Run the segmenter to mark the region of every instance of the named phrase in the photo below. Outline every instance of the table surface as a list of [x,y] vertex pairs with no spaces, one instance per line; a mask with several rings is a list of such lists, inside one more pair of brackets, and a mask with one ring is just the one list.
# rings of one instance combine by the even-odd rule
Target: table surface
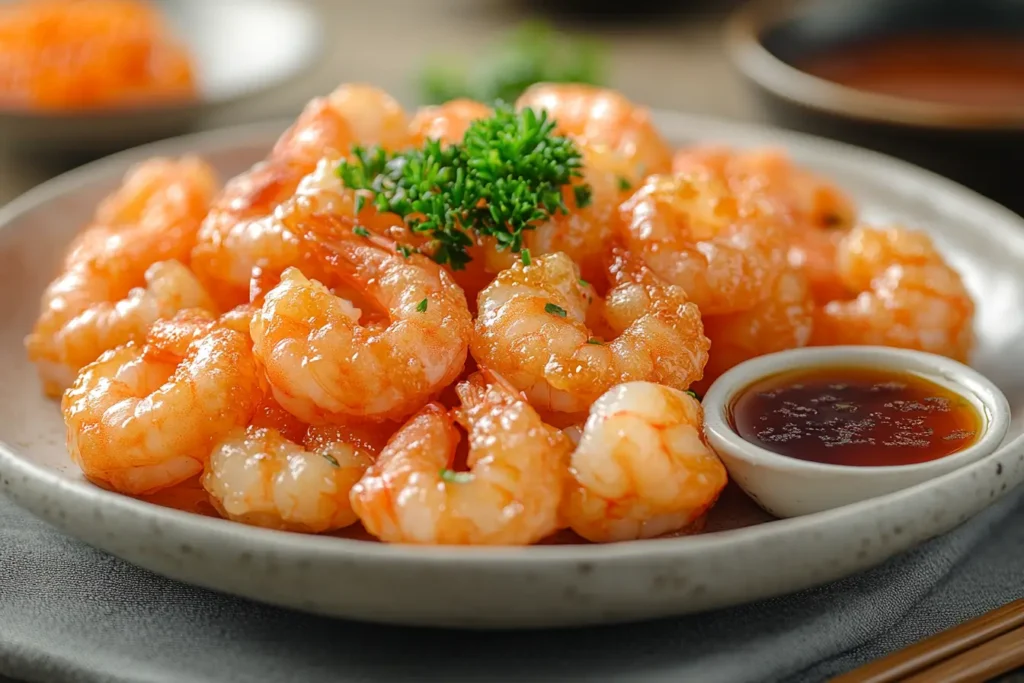
[[[335,0],[306,0],[321,12],[327,36],[321,61],[303,77],[243,105],[226,106],[212,113],[200,125],[206,129],[246,122],[294,116],[308,99],[346,81],[362,81],[380,85],[411,107],[417,104],[415,73],[428,57],[439,53],[470,58],[519,21],[531,15],[522,0],[378,0],[371,2],[339,2]],[[722,19],[735,0],[679,1],[684,10],[643,23],[554,19],[566,31],[594,31],[607,46],[611,85],[638,102],[648,106],[755,121],[763,118],[743,83],[730,64],[722,47]],[[64,169],[30,156],[15,156],[0,132],[0,205]]]

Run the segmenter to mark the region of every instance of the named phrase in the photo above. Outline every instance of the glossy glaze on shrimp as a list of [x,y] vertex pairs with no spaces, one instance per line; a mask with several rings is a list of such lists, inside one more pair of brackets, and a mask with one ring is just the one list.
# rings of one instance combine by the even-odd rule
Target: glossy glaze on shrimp
[[835,259],[839,241],[856,224],[857,210],[851,198],[832,183],[795,164],[785,151],[776,149],[735,150],[719,146],[700,146],[681,150],[673,158],[673,171],[679,173],[710,173],[724,180],[738,196],[784,218],[787,225],[788,259],[791,266],[803,272],[817,301],[824,302],[836,298],[843,289],[836,273]]
[[455,379],[465,363],[472,322],[463,293],[447,272],[419,253],[404,257],[378,240],[360,237],[341,226],[340,232],[325,242],[338,272],[388,315],[384,323],[362,323],[360,310],[294,268],[285,271],[278,286],[269,291],[250,328],[256,353],[265,367],[275,397],[287,410],[309,423],[320,424],[357,419],[398,419],[411,414]]
[[600,287],[603,282],[609,245],[615,242],[621,232],[619,206],[634,188],[627,179],[628,171],[623,162],[604,148],[581,143],[580,148],[583,158],[583,175],[575,182],[589,184],[591,191],[586,206],[579,207],[571,187],[566,187],[563,192],[568,214],[557,212],[547,221],[526,232],[524,242],[532,255],[541,255],[559,252],[565,253],[579,266],[582,278]]
[[761,355],[805,346],[810,343],[813,327],[815,304],[806,276],[800,270],[788,269],[774,281],[766,298],[749,310],[717,316],[703,316],[704,329],[713,350],[709,357],[702,380],[693,386],[702,395],[720,375],[742,362]]
[[837,261],[840,278],[850,294],[848,299],[831,301],[816,311],[812,344],[821,345],[863,344],[915,349],[947,356],[967,363],[975,341],[973,329],[974,304],[958,273],[948,265],[925,233],[898,226],[883,228],[858,226],[840,243]]
[[409,123],[410,143],[415,146],[422,145],[427,139],[438,140],[450,144],[460,142],[469,126],[474,121],[489,117],[493,114],[493,109],[485,104],[469,99],[455,99],[439,105],[420,108]]
[[558,131],[593,147],[602,147],[627,165],[629,172],[625,179],[635,187],[648,175],[669,172],[671,165],[671,150],[654,125],[648,110],[633,103],[616,91],[583,84],[555,84],[543,83],[531,86],[517,100],[516,107],[545,111],[556,121]]
[[785,231],[770,213],[757,211],[730,190],[726,183],[705,174],[652,175],[621,207],[625,245],[660,277],[682,288],[705,315],[716,315],[748,309],[764,298],[770,285],[785,267]]
[[713,506],[727,481],[726,468],[703,440],[703,413],[700,403],[690,395],[665,386],[644,382],[631,382],[615,386],[594,403],[570,461],[570,477],[562,507],[562,516],[576,533],[590,541],[607,542],[650,538],[685,529],[699,519]]
[[99,205],[92,223],[77,237],[67,252],[62,273],[45,289],[37,322],[25,341],[29,358],[36,364],[46,393],[56,396],[70,385],[79,369],[106,350],[132,340],[141,340],[151,322],[185,307],[213,306],[206,292],[185,267],[200,224],[217,186],[212,168],[192,156],[176,160],[158,158],[142,163],[130,170],[119,188]]
[[[352,437],[351,430],[337,427],[310,427],[298,441],[291,440],[276,428],[254,425],[246,429],[238,428],[219,441],[214,448],[201,482],[216,509],[226,518],[255,526],[309,533],[319,533],[337,530],[353,524],[357,519],[349,500],[352,487],[363,475],[383,445],[380,439]],[[272,411],[265,407],[260,419],[267,420]]]
[[378,88],[346,83],[325,97],[313,99],[295,122],[276,143],[268,158],[230,182],[202,226],[198,244],[192,255],[194,270],[225,309],[245,302],[249,278],[254,267],[281,271],[286,267],[299,264],[304,254],[301,240],[288,224],[274,218],[274,210],[294,194],[304,176],[314,171],[322,158],[331,155],[338,157],[347,154],[353,144],[382,144],[392,148],[407,144],[407,118],[400,104]]
[[67,444],[72,459],[89,479],[105,487],[131,495],[147,494],[182,482],[202,472],[214,442],[234,428],[248,423],[261,395],[261,379],[246,336],[229,329],[217,327],[204,334],[193,322],[185,322],[186,328],[175,334],[168,323],[160,327],[153,344],[128,344],[109,351],[83,369],[74,384],[63,396],[62,410],[67,430]]
[[[462,407],[451,412],[434,402],[421,409],[393,436],[373,466],[351,491],[352,506],[367,531],[383,541],[392,543],[466,545],[527,545],[554,533],[559,527],[558,512],[571,442],[560,432],[548,426],[520,395],[478,373],[457,387]],[[452,472],[459,437],[456,421],[464,427],[468,436],[468,471]]]
[[660,281],[642,267],[628,268],[623,264],[616,269],[616,283],[604,302],[603,316],[616,337],[606,341],[595,337],[586,321],[594,296],[591,287],[580,280],[578,267],[565,255],[557,252],[534,259],[529,266],[519,263],[501,273],[480,295],[471,352],[478,363],[502,374],[515,387],[524,391],[533,405],[545,411],[568,413],[585,412],[600,395],[618,383],[641,379],[661,382],[684,389],[700,378],[707,359],[708,346],[697,307],[688,302],[681,289]]
[[65,300],[87,298],[90,304],[48,336],[44,319],[27,341],[30,357],[34,358],[47,382],[48,393],[55,394],[62,388],[69,386],[80,369],[97,358],[105,351],[131,341],[142,341],[151,324],[162,318],[170,317],[180,310],[194,308],[213,309],[214,305],[209,296],[189,270],[176,261],[157,262],[147,269],[143,286],[134,288],[118,301],[109,301],[109,291],[104,282],[82,276],[82,271],[75,269],[58,280],[47,293],[54,294],[68,292]]

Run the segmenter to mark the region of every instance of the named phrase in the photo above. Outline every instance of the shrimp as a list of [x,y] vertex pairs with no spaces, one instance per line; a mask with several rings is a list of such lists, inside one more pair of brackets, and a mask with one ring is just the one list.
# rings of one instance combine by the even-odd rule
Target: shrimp
[[736,194],[787,218],[789,246],[788,257],[790,265],[803,271],[817,300],[823,302],[836,298],[843,289],[836,274],[835,261],[838,242],[856,223],[857,209],[851,198],[833,184],[794,164],[785,151],[774,149],[734,150],[724,147],[698,147],[682,150],[673,158],[673,171],[677,173],[711,173],[726,181]]
[[859,344],[882,345],[926,351],[966,362],[974,345],[973,320],[975,306],[959,275],[945,261],[925,233],[898,226],[883,228],[858,226],[840,242],[837,261],[840,278],[850,293],[850,298],[831,301],[816,310],[812,343],[818,345]]
[[186,328],[175,334],[169,322],[160,327],[158,343],[141,345],[133,342],[106,352],[83,370],[63,398],[62,411],[67,429],[67,444],[72,460],[81,468],[86,477],[100,485],[130,495],[145,495],[180,483],[201,473],[215,441],[236,427],[248,423],[261,395],[260,377],[247,337],[230,329],[216,328],[202,335],[191,321],[185,323]]
[[566,186],[563,191],[565,204],[569,209],[568,214],[557,212],[547,221],[526,232],[524,243],[531,253],[538,255],[563,252],[579,265],[582,278],[597,285],[603,281],[608,247],[621,232],[619,207],[631,188],[628,179],[629,171],[619,159],[603,148],[581,143],[580,147],[583,157],[583,176],[573,183],[588,183],[592,190],[588,204],[582,208],[578,206],[572,186]]
[[275,428],[251,426],[247,429],[237,428],[215,446],[202,479],[202,484],[218,512],[226,518],[255,526],[310,533],[320,533],[344,528],[358,521],[348,497],[353,486],[363,475],[377,453],[360,442],[347,440],[338,434],[313,428],[307,433],[304,444],[290,440]]
[[[476,243],[469,250],[471,259],[465,270],[453,271],[453,277],[466,293],[471,302],[471,311],[476,314],[475,304],[480,292],[493,281],[496,274],[513,266],[515,262],[535,256],[563,252],[579,265],[582,277],[603,293],[605,263],[609,246],[621,231],[618,207],[630,190],[627,178],[629,172],[621,160],[602,147],[579,143],[583,159],[583,174],[563,189],[562,193],[567,212],[556,211],[549,219],[523,232],[523,242],[527,255],[500,248],[493,237],[476,238]],[[591,190],[588,204],[579,207],[574,190],[581,183],[588,183]]]
[[122,299],[114,300],[117,292],[108,281],[86,268],[74,268],[53,282],[44,294],[49,303],[26,342],[29,359],[36,363],[47,394],[56,397],[73,382],[80,369],[100,356],[103,352],[131,341],[141,341],[152,323],[187,308],[214,308],[213,301],[188,269],[177,261],[156,262],[145,271],[144,286],[131,289]]
[[[427,404],[392,437],[374,464],[352,489],[351,504],[367,531],[385,542],[424,544],[522,545],[536,542],[560,528],[558,514],[571,442],[559,431],[547,426],[523,398],[499,381],[487,381],[480,372],[456,387],[462,408],[450,412],[438,403]],[[468,431],[468,471],[451,471],[460,435],[454,425],[456,419]]]
[[616,91],[583,84],[556,84],[544,83],[531,86],[517,100],[516,107],[547,111],[555,121],[558,132],[593,146],[602,146],[625,162],[629,170],[626,180],[633,185],[639,185],[647,175],[670,172],[672,151],[656,129],[647,110],[637,106]]
[[376,86],[358,83],[348,83],[337,88],[326,97],[330,106],[345,118],[354,136],[355,142],[363,146],[380,145],[386,149],[395,150],[408,146],[410,142],[409,131],[409,117],[402,107],[393,97]]
[[652,175],[621,207],[626,246],[660,277],[683,288],[690,299],[707,315],[719,315],[748,309],[764,298],[768,288],[785,266],[785,232],[772,215],[754,210],[733,193],[725,183],[709,175]]
[[392,213],[378,211],[371,201],[366,201],[360,210],[356,210],[358,193],[343,186],[336,172],[343,155],[329,151],[320,161],[314,170],[302,179],[291,198],[279,205],[274,212],[272,220],[290,234],[301,235],[313,214],[330,214],[352,220],[368,230],[392,240],[418,248],[424,244],[427,238],[409,230],[401,217]]
[[706,365],[703,379],[694,386],[701,393],[705,392],[712,382],[729,369],[748,359],[774,352],[806,346],[810,342],[814,317],[814,302],[806,276],[798,270],[788,269],[772,284],[768,298],[749,310],[718,316],[705,316],[703,320],[705,333],[709,339],[713,350]]
[[383,91],[367,86],[345,84],[325,97],[314,98],[291,127],[278,140],[267,159],[230,181],[203,224],[192,257],[193,269],[224,309],[245,303],[250,274],[255,266],[280,272],[289,266],[299,265],[308,253],[293,226],[274,216],[275,210],[293,196],[305,176],[315,171],[319,162],[327,155],[339,160],[355,144],[381,144],[399,148],[407,143],[406,116],[400,105]]
[[465,364],[472,321],[463,293],[444,269],[418,253],[405,258],[381,240],[358,237],[338,224],[343,229],[327,244],[336,267],[371,300],[389,313],[385,324],[362,324],[359,309],[292,267],[283,273],[280,284],[267,294],[261,308],[254,315],[251,330],[255,353],[264,365],[276,399],[290,412],[310,423],[322,424],[355,418],[373,420],[406,417],[454,380]]
[[[580,143],[579,147],[583,157],[583,174],[564,187],[562,193],[568,213],[557,211],[545,222],[535,225],[523,233],[523,246],[529,251],[526,258],[560,252],[565,253],[579,266],[582,278],[598,287],[603,285],[609,245],[614,243],[621,230],[619,206],[631,189],[626,178],[628,174],[621,161],[604,148]],[[489,237],[479,241],[479,251],[470,251],[473,258],[468,268],[480,267],[487,276],[476,279],[477,286],[464,286],[468,296],[477,294],[494,279],[495,274],[507,269],[524,257],[507,249],[498,249],[496,239]],[[582,208],[578,203],[573,189],[582,183],[588,184],[591,190],[588,201]],[[464,279],[456,272],[456,278],[462,286]]]
[[784,150],[770,148],[746,150],[734,150],[724,147],[702,146],[680,150],[673,159],[673,172],[687,174],[703,170],[716,174],[727,181],[735,192],[751,194],[752,198],[763,199],[777,204],[778,209],[790,214],[797,229],[849,231],[856,222],[857,210],[852,200],[835,185],[794,164]]
[[101,202],[89,226],[73,241],[65,257],[63,271],[47,288],[41,300],[39,317],[25,341],[29,359],[36,364],[46,394],[56,397],[70,385],[79,369],[108,349],[143,335],[154,311],[165,315],[173,313],[175,306],[208,305],[209,299],[194,280],[181,272],[185,268],[166,265],[151,272],[152,265],[165,260],[186,263],[198,229],[216,187],[217,179],[209,166],[193,156],[179,159],[153,158],[130,169],[119,188]]
[[485,104],[469,99],[455,99],[440,105],[420,108],[409,124],[409,132],[412,144],[420,147],[428,138],[450,144],[461,142],[467,129],[473,121],[493,116],[493,110]]
[[209,208],[218,184],[216,173],[207,163],[194,156],[187,155],[177,159],[155,157],[135,165],[126,173],[120,186],[100,202],[89,226],[80,233],[68,248],[64,262],[65,271],[82,266],[101,273],[107,279],[128,282],[123,288],[128,289],[137,284],[147,267],[156,261],[175,260],[187,264],[201,223]]
[[561,510],[562,517],[577,534],[593,542],[612,542],[654,537],[684,529],[700,519],[715,503],[727,482],[726,468],[705,443],[702,435],[703,415],[701,404],[689,395],[669,387],[647,382],[630,382],[612,388],[594,403],[571,458],[566,492]]
[[603,303],[603,316],[609,327],[619,335],[608,343],[596,338],[585,322],[593,296],[590,286],[580,281],[578,268],[565,254],[557,253],[535,258],[530,265],[518,263],[502,273],[479,295],[477,319],[471,349],[476,362],[501,374],[541,410],[559,413],[584,413],[599,396],[616,384],[634,380],[653,380],[684,389],[701,377],[710,344],[704,335],[698,308],[687,300],[681,289],[660,281],[645,269],[615,268],[616,283]]

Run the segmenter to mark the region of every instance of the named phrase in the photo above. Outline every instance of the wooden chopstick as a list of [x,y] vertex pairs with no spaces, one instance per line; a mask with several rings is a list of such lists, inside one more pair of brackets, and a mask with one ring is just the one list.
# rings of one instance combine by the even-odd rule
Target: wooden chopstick
[[[1019,627],[1024,627],[1024,598],[1010,603],[950,629],[944,631],[846,674],[832,679],[832,683],[894,683],[924,671],[932,672],[941,663],[977,649],[982,645],[1006,637],[991,654],[1004,658],[1013,654],[1024,658],[1024,638]],[[931,675],[927,681],[942,681],[953,680]],[[1011,652],[1015,641],[1016,645],[1015,653],[1006,653],[1001,647],[1006,646]],[[967,680],[986,680],[982,679],[962,679]]]
[[934,683],[940,681],[944,683],[982,683],[1024,665],[1024,625],[981,644],[904,680],[900,683]]

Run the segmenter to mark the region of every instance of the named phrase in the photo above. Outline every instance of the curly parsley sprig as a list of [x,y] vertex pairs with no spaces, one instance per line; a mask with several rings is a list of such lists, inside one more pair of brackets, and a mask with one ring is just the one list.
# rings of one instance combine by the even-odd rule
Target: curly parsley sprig
[[[527,109],[518,112],[506,105],[499,105],[492,117],[471,123],[461,143],[451,145],[428,139],[421,147],[391,153],[381,148],[353,147],[352,158],[341,161],[336,172],[346,187],[367,192],[378,211],[395,213],[404,218],[412,231],[430,235],[433,257],[437,262],[461,270],[470,259],[467,250],[474,242],[472,233],[495,238],[498,248],[520,252],[524,230],[531,229],[557,212],[568,213],[562,194],[564,187],[582,175],[582,157],[572,140],[554,134],[555,123],[546,114]],[[575,204],[582,208],[590,202],[591,188],[587,184],[573,185]]]

